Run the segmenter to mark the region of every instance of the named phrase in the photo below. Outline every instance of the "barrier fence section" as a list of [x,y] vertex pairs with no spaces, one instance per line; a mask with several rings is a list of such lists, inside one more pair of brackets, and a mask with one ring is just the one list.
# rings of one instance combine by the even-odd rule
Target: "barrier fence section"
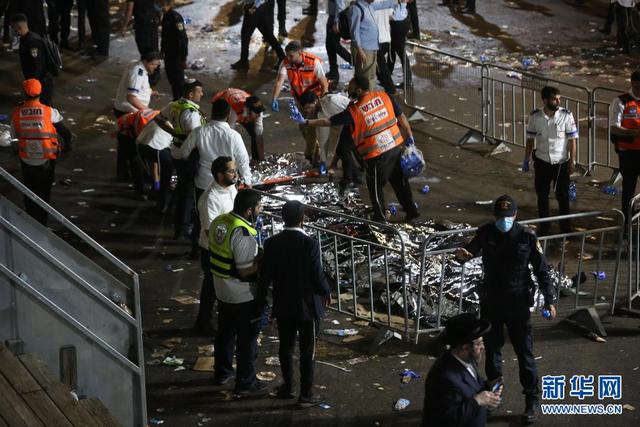
[[[367,320],[399,332],[408,340],[411,321],[408,316],[407,305],[407,284],[412,273],[406,267],[405,243],[402,235],[393,227],[361,218],[305,204],[305,221],[303,227],[307,233],[318,241],[324,269],[332,285],[335,303],[331,308],[359,319]],[[273,210],[264,209],[263,214],[267,219],[264,225],[264,232],[268,238],[281,229],[283,224],[279,209]],[[270,206],[277,208],[286,202],[286,198],[253,189],[262,196],[264,205],[268,199]],[[396,316],[397,310],[395,306],[401,306],[401,314]],[[392,236],[386,243],[381,235]],[[320,225],[319,218],[327,225]],[[358,296],[367,293],[366,298]],[[376,309],[382,307],[383,312]]]
[[628,273],[627,280],[627,294],[625,299],[626,306],[622,308],[631,313],[640,314],[640,310],[633,307],[634,301],[640,297],[640,208],[633,214],[636,206],[640,207],[640,194],[634,197],[630,203],[628,214],[627,227],[625,231],[627,234],[627,244],[626,248],[627,252]]
[[482,137],[522,147],[526,145],[526,127],[530,113],[543,106],[540,91],[546,85],[556,86],[561,90],[562,106],[573,113],[578,130],[577,162],[586,172],[590,172],[597,166],[617,170],[617,158],[609,138],[610,104],[620,94],[627,91],[613,88],[597,87],[593,89],[529,72],[495,64],[481,63],[410,41],[406,45],[405,64],[410,65],[411,72],[405,67],[404,90],[404,104],[414,109],[480,133]]
[[[613,309],[618,281],[624,224],[624,216],[618,209],[601,212],[591,212],[523,221],[519,224],[528,225],[554,222],[564,219],[575,220],[588,218],[614,222],[614,225],[563,234],[544,236],[539,238],[548,263],[555,266],[557,261],[557,271],[568,276],[575,272],[574,288],[564,289],[557,285],[557,312],[578,310],[579,308],[609,306]],[[475,227],[462,230],[449,230],[432,234],[423,243],[421,249],[420,274],[418,278],[418,305],[414,331],[415,335],[414,339],[417,344],[421,334],[433,332],[441,329],[443,318],[459,314],[464,311],[463,301],[470,296],[464,284],[468,282],[467,266],[469,262],[461,263],[455,260],[454,253],[458,246],[439,249],[428,249],[438,240],[443,241],[454,236],[462,240],[469,241],[477,229]],[[424,284],[426,271],[433,267],[441,273],[437,291]],[[445,291],[445,279],[447,272],[458,277],[453,286]],[[607,301],[599,290],[605,285],[610,285],[612,290],[611,301]],[[595,272],[588,272],[586,262],[596,258]],[[433,312],[423,316],[423,307],[431,307]],[[568,305],[565,298],[560,299],[562,289],[562,295],[573,296]],[[572,252],[576,243],[580,244],[578,252]],[[609,245],[605,245],[606,236],[611,236]],[[597,250],[597,255],[586,252],[586,248],[590,251]],[[586,277],[586,285],[582,283],[583,272]]]

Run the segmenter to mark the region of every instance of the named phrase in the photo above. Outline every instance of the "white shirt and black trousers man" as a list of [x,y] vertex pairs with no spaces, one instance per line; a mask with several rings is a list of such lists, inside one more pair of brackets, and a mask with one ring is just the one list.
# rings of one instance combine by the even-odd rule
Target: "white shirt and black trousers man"
[[[530,115],[527,130],[527,139],[535,139],[536,149],[533,154],[535,173],[534,179],[538,205],[538,214],[540,218],[549,217],[549,199],[550,185],[554,184],[556,198],[558,202],[560,215],[566,215],[570,214],[569,188],[570,184],[569,161],[576,161],[569,158],[569,141],[577,138],[578,132],[575,121],[571,112],[563,108],[559,108],[549,117],[542,108],[536,110]],[[565,233],[570,232],[570,220],[564,220],[560,222],[561,232]],[[538,234],[543,235],[549,232],[549,223],[542,223]]]

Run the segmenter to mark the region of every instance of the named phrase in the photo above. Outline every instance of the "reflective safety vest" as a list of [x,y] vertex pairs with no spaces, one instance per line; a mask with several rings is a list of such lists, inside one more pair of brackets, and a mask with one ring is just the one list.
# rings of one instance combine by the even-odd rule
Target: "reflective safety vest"
[[[621,127],[628,129],[636,129],[640,128],[640,101],[636,101],[628,92],[627,94],[620,95],[619,98],[624,106],[622,116]],[[618,136],[611,134],[611,140],[615,145],[617,151],[623,151],[640,150],[640,137],[629,136],[629,137]]]
[[377,157],[383,153],[401,144],[403,140],[395,115],[392,101],[385,92],[369,92],[357,101],[349,105],[348,109],[354,122],[352,136],[358,152],[362,158],[366,160]]
[[231,244],[231,237],[234,231],[238,228],[245,228],[252,237],[257,236],[257,230],[251,226],[249,222],[231,212],[221,215],[214,219],[209,229],[210,266],[212,274],[222,278],[239,277],[238,273],[235,266]]
[[205,125],[206,121],[204,116],[201,112],[197,105],[183,98],[170,103],[170,117],[167,118],[173,126],[175,135],[174,142],[180,145],[186,138],[189,132],[182,128],[180,119],[184,111],[195,111],[199,113],[201,118],[201,125]]
[[56,160],[59,149],[58,145],[57,132],[52,121],[52,108],[43,104],[35,100],[27,100],[15,109],[12,115],[12,121],[18,141],[18,152],[20,158],[30,160]]
[[289,63],[288,59],[284,59],[283,66],[286,69],[291,91],[295,98],[298,99],[304,92],[311,91],[315,92],[318,96],[322,96],[322,88],[315,74],[315,60],[322,61],[319,57],[309,53],[301,52],[302,60],[302,64],[298,65]]
[[245,124],[250,122],[250,116],[244,114],[246,99],[250,97],[250,94],[240,89],[234,88],[230,88],[226,90],[216,93],[212,99],[212,103],[221,98],[225,99],[237,116],[237,123]]
[[160,112],[157,110],[146,109],[142,110],[138,110],[134,112],[130,112],[119,117],[116,124],[118,133],[124,134],[132,138],[137,138],[147,124],[151,122]]

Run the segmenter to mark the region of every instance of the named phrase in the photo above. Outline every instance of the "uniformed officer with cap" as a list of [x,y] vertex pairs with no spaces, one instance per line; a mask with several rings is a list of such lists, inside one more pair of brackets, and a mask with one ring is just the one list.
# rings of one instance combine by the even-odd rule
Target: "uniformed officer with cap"
[[164,57],[164,61],[167,77],[172,88],[173,100],[175,101],[181,98],[185,76],[184,75],[188,53],[188,40],[183,17],[174,9],[175,5],[175,0],[163,0],[163,15],[161,23],[161,52]]
[[502,376],[502,356],[501,349],[504,344],[504,326],[506,326],[519,364],[520,381],[526,398],[526,407],[522,418],[526,422],[536,422],[539,412],[539,397],[538,378],[533,351],[533,343],[529,309],[533,304],[534,287],[529,266],[531,265],[545,303],[545,307],[550,313],[549,319],[555,318],[556,312],[554,304],[555,294],[548,267],[540,245],[534,232],[516,222],[517,210],[516,202],[509,195],[502,195],[496,201],[494,207],[495,221],[481,226],[472,240],[466,245],[456,251],[456,256],[460,261],[465,261],[481,254],[484,268],[484,279],[479,291],[480,296],[481,318],[491,322],[492,328],[484,337],[486,349],[486,360],[485,369],[490,382]]
[[449,319],[439,339],[450,348],[437,359],[426,377],[424,407],[422,426],[471,426],[478,427],[486,425],[487,409],[495,409],[501,402],[502,387],[500,378],[490,382],[480,377],[476,367],[484,352],[483,336],[491,330],[491,323],[483,319],[478,319],[474,313],[463,313]]

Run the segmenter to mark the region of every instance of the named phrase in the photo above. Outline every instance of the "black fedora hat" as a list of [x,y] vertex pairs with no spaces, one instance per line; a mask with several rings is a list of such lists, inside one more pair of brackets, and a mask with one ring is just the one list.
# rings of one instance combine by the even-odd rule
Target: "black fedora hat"
[[491,329],[491,325],[489,321],[482,319],[478,319],[474,313],[464,313],[459,315],[452,317],[446,322],[445,329],[440,335],[441,340],[450,345],[458,345],[471,342],[487,333]]

